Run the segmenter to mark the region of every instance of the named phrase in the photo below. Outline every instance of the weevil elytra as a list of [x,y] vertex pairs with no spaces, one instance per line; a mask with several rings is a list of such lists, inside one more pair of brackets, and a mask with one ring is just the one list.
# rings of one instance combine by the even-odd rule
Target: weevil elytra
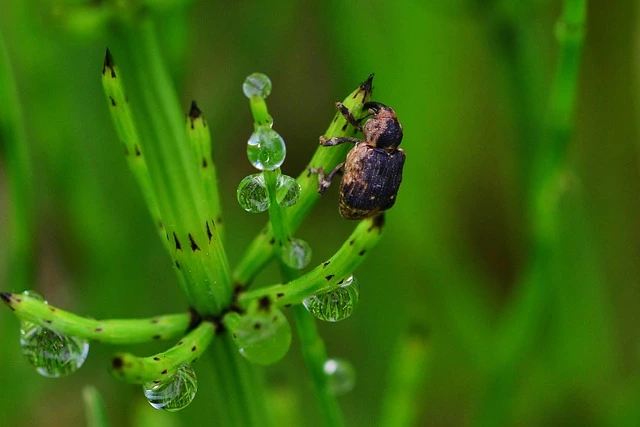
[[402,172],[406,157],[405,151],[398,147],[403,137],[403,130],[393,109],[379,102],[368,102],[363,105],[363,110],[368,110],[369,116],[365,117],[366,121],[363,126],[342,103],[338,102],[336,106],[347,122],[363,133],[364,140],[350,137],[320,137],[320,144],[324,146],[333,146],[348,142],[356,144],[349,152],[345,161],[336,166],[327,176],[323,169],[310,169],[313,173],[318,173],[319,193],[323,194],[330,185],[336,173],[343,172],[339,193],[339,212],[344,219],[362,219],[376,216],[394,205],[399,187],[402,180]]

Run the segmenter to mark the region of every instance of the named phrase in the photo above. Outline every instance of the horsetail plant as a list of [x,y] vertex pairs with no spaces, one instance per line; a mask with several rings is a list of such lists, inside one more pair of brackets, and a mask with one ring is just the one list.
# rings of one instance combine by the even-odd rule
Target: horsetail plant
[[[382,216],[362,220],[333,256],[302,275],[311,260],[311,249],[307,242],[294,236],[300,224],[319,199],[317,176],[309,170],[331,170],[344,159],[349,147],[318,148],[307,168],[296,178],[283,174],[280,168],[286,157],[286,143],[273,127],[265,99],[272,89],[268,77],[258,73],[250,75],[242,86],[253,114],[254,128],[247,145],[248,161],[259,171],[242,179],[237,191],[239,205],[248,212],[269,212],[269,222],[253,241],[232,274],[222,240],[223,220],[210,134],[203,113],[194,100],[184,122],[171,81],[161,57],[152,23],[147,20],[141,26],[125,30],[122,51],[124,70],[117,66],[111,51],[107,50],[102,71],[102,84],[113,122],[130,168],[138,184],[189,305],[187,312],[137,319],[94,320],[54,307],[36,292],[0,293],[0,297],[20,320],[23,352],[43,376],[69,375],[81,366],[88,354],[89,340],[118,345],[173,339],[178,342],[160,353],[143,357],[120,351],[111,361],[110,372],[120,380],[143,387],[145,397],[154,408],[175,411],[186,407],[196,395],[197,381],[192,365],[208,348],[216,360],[215,365],[226,393],[239,399],[229,403],[225,419],[234,424],[264,425],[267,416],[253,368],[233,353],[239,354],[252,364],[267,365],[277,362],[288,352],[291,342],[291,327],[283,311],[291,306],[305,361],[310,372],[323,416],[328,425],[344,424],[335,397],[353,387],[353,368],[345,361],[329,358],[312,317],[328,321],[339,321],[350,315],[358,302],[358,283],[352,274],[380,239],[384,221]],[[357,120],[364,117],[363,105],[371,99],[373,75],[342,101]],[[274,259],[281,268],[283,282],[250,289],[255,277]],[[338,112],[324,135],[328,138],[354,136],[357,130]]]

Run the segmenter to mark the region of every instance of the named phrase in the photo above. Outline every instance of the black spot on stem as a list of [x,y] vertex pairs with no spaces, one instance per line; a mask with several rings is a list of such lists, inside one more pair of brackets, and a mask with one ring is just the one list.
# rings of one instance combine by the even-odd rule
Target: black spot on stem
[[192,352],[195,352],[197,350],[197,346],[195,344],[191,349]]
[[95,327],[95,332],[102,332],[103,330],[103,328],[101,327],[97,327],[96,329]]
[[199,246],[198,246],[193,237],[191,234],[188,234],[189,239],[190,241],[190,245],[193,252],[200,250]]
[[121,357],[115,357],[112,361],[112,366],[114,369],[118,369],[122,368],[123,364],[123,361]]
[[168,372],[168,370],[166,369],[161,372],[162,375],[166,375]]
[[112,96],[109,96],[109,101],[110,99],[111,106],[115,107],[117,104],[115,100]]
[[257,322],[253,325],[253,328],[256,330],[260,330],[262,326],[261,323]]
[[204,156],[202,159],[202,166],[203,168],[207,168],[208,165],[207,160]]
[[106,50],[104,62],[103,67],[102,74],[105,75],[107,71],[111,71],[110,72],[112,78],[116,78],[116,74],[114,69],[115,65],[115,63],[111,53],[108,47],[107,46]]
[[258,302],[259,306],[257,307],[261,310],[267,311],[270,309],[271,305],[271,300],[266,296],[262,297],[258,300]]
[[330,264],[330,261],[327,261],[322,264],[324,269],[325,268]]
[[141,155],[141,152],[138,146],[136,145],[134,145],[135,152],[135,156],[138,157],[142,156]]
[[210,229],[210,227],[208,221],[206,223],[206,228],[209,244],[211,241],[212,237],[212,233]]
[[189,112],[189,117],[193,119],[196,119],[202,116],[202,112],[197,105],[196,101],[192,100],[191,106]]
[[324,278],[328,281],[329,281],[336,275],[331,274],[333,275],[329,275]]
[[180,242],[175,232],[173,232],[173,234],[175,245],[176,250],[178,250],[182,251],[182,247]]
[[378,229],[379,235],[381,232],[385,222],[385,219],[384,214],[381,214],[375,217],[374,216],[371,227],[366,231],[370,232],[374,229]]
[[366,253],[366,249],[362,249],[359,253],[359,254],[357,255],[362,256]]
[[52,324],[52,320],[46,320],[44,321],[48,324]]
[[181,267],[180,263],[176,260],[175,261],[175,265],[177,269],[181,269]]
[[11,295],[10,293],[2,292],[0,294],[0,298],[6,303],[10,303],[11,299]]
[[349,241],[349,245],[352,246],[354,245],[355,241],[354,239],[353,239]]
[[277,298],[281,298],[284,297],[285,294],[283,293],[277,293]]
[[155,334],[157,335],[153,335],[152,339],[157,340],[159,340],[163,337],[159,334]]

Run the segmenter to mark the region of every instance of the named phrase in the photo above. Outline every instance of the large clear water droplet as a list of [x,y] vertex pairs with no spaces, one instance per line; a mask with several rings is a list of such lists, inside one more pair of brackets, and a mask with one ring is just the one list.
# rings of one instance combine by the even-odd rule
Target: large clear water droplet
[[254,167],[260,170],[274,170],[281,166],[285,159],[286,155],[286,148],[284,140],[277,132],[270,128],[265,126],[259,126],[249,139],[247,145],[247,155],[249,160]]
[[264,365],[270,365],[280,360],[288,352],[291,342],[291,328],[286,316],[278,309],[274,307],[264,307],[256,305],[240,318],[238,325],[231,331],[234,341],[238,347],[240,354],[253,363]]
[[265,181],[262,172],[245,177],[240,183],[237,190],[237,198],[240,206],[248,212],[257,213],[266,211],[269,208],[270,204]]
[[143,385],[144,394],[150,404],[156,409],[160,409],[172,412],[178,411],[185,408],[191,403],[195,396],[197,391],[197,380],[196,375],[192,367],[187,364],[182,364],[177,369],[175,373],[165,380],[155,382],[151,382]]
[[65,376],[74,372],[82,366],[88,354],[89,348],[88,339],[63,335],[50,329],[22,320],[20,332],[20,342],[23,354],[36,369],[38,373],[44,376],[54,378]]
[[305,241],[301,239],[292,238],[287,241],[282,248],[281,258],[284,263],[288,266],[295,269],[301,269],[306,267],[310,262],[312,255],[312,250],[309,244]]
[[352,365],[348,361],[341,359],[328,359],[323,366],[323,370],[327,378],[327,386],[332,394],[336,396],[342,395],[347,393],[353,389],[355,385],[355,371]]
[[26,290],[22,292],[23,295],[28,296],[41,301],[47,303],[47,302],[44,297],[40,292],[33,290]]
[[246,78],[243,84],[243,91],[246,97],[249,98],[256,95],[262,98],[268,97],[270,93],[272,88],[272,84],[269,78],[265,74],[259,73],[253,73]]
[[310,296],[303,300],[303,304],[312,315],[319,319],[324,321],[335,322],[343,320],[349,317],[357,306],[359,299],[359,286],[356,277],[352,275],[340,282],[338,288],[322,294]]
[[276,186],[276,197],[279,205],[284,207],[288,207],[294,205],[297,201],[301,193],[302,189],[300,185],[293,177],[286,175],[279,175]]

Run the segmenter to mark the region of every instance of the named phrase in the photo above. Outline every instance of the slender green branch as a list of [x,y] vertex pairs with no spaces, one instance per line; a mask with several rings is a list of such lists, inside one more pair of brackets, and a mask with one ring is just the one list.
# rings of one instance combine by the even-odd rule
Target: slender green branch
[[8,237],[5,243],[7,251],[6,273],[0,279],[18,289],[28,289],[34,281],[34,259],[33,252],[34,218],[31,162],[28,150],[20,101],[4,40],[0,33],[0,92],[3,98],[0,104],[0,152],[4,152],[6,159],[7,180],[9,184],[10,199],[8,210],[9,217],[8,226],[2,226]]
[[274,301],[280,306],[286,306],[299,303],[306,297],[315,293],[327,292],[338,287],[349,274],[355,270],[366,257],[369,251],[377,244],[381,237],[384,219],[382,215],[375,218],[367,219],[360,222],[354,231],[341,247],[331,258],[304,275],[287,283],[268,286],[244,292],[239,295],[238,302],[245,308],[252,299],[267,297]]
[[[249,285],[257,274],[264,268],[271,259],[274,253],[274,248],[271,242],[274,236],[272,228],[269,223],[260,235],[255,238],[234,271],[234,281],[236,285],[245,287]],[[319,200],[317,176],[306,170],[296,179],[302,188],[301,195],[295,205],[288,209],[287,213],[289,232],[294,233],[310,210]],[[331,170],[344,159],[350,147],[346,146],[339,146],[335,147],[319,147],[309,163],[311,167]],[[362,117],[362,105],[371,99],[373,74],[344,100],[343,104],[350,109],[356,118]],[[325,137],[346,136],[355,136],[356,130],[348,124],[341,114],[337,113],[325,133]]]
[[205,321],[181,339],[175,346],[164,352],[148,357],[138,357],[128,353],[118,353],[112,361],[111,371],[115,377],[129,383],[142,384],[153,381],[161,381],[169,377],[180,365],[193,363],[207,348],[211,343],[215,333],[216,327],[213,323]]
[[335,395],[331,392],[328,385],[327,376],[324,370],[324,363],[328,360],[325,345],[319,333],[314,319],[305,308],[302,304],[297,304],[292,309],[298,335],[300,339],[301,352],[314,386],[314,391],[320,407],[326,426],[342,426],[344,423],[341,410]]
[[216,315],[231,302],[232,292],[228,260],[215,226],[208,214],[211,210],[204,195],[196,156],[187,140],[179,104],[160,51],[152,22],[146,17],[139,26],[134,26],[126,32],[124,39],[133,67],[134,86],[139,92],[139,108],[133,113],[139,113],[136,122],[142,130],[142,147],[158,206],[166,231],[166,238],[170,243],[170,252],[176,268],[185,279],[181,284],[192,307],[201,315]]
[[118,137],[123,144],[127,162],[139,186],[153,220],[160,235],[161,240],[168,249],[170,244],[165,237],[164,227],[151,181],[143,153],[138,130],[136,126],[127,94],[120,73],[120,69],[115,63],[111,52],[107,48],[102,73],[102,84],[111,115]]
[[380,422],[381,427],[409,426],[415,424],[419,414],[420,406],[419,393],[423,388],[423,384],[428,371],[431,354],[428,344],[428,334],[421,326],[411,329],[405,336],[401,338],[392,357],[390,366]]
[[200,178],[203,194],[206,200],[207,214],[221,239],[224,240],[223,231],[223,219],[217,178],[216,167],[212,157],[212,148],[211,135],[206,121],[201,111],[198,107],[195,101],[193,101],[188,115],[186,121],[186,131],[187,137],[195,153],[197,161],[197,166],[200,171]]
[[85,338],[111,344],[130,344],[148,342],[154,340],[164,340],[177,338],[187,330],[191,320],[191,315],[187,313],[166,315],[143,319],[121,319],[99,320],[83,317],[60,309],[32,296],[21,294],[0,293],[0,297],[14,312],[21,320],[28,321],[53,330],[61,334]]
[[109,427],[109,423],[105,406],[102,398],[97,389],[93,386],[86,386],[83,390],[83,399],[85,407],[86,417],[88,427]]

